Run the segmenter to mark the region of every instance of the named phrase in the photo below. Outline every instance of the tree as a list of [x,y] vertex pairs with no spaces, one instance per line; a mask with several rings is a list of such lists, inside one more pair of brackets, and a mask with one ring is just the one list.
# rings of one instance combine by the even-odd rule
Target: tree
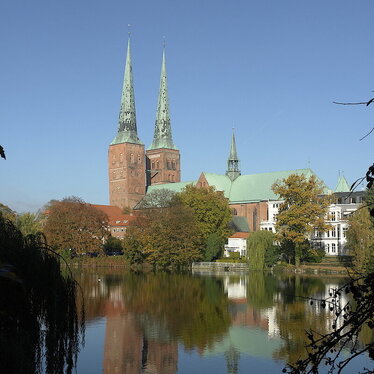
[[353,264],[356,271],[363,272],[373,271],[374,253],[374,229],[369,212],[366,205],[355,211],[349,220],[349,227],[347,231],[347,246],[350,250],[350,253],[353,257]]
[[118,253],[123,251],[122,240],[119,239],[112,236],[109,236],[105,243],[104,244],[103,248],[104,248],[105,253],[116,252]]
[[16,221],[16,225],[17,227],[21,232],[24,236],[32,234],[34,236],[37,232],[41,231],[41,225],[37,215],[36,214],[27,212],[21,215],[17,216]]
[[10,208],[8,206],[1,203],[0,204],[0,215],[2,215],[4,219],[7,219],[12,221],[13,222],[15,221],[16,217],[16,212],[15,212]]
[[210,234],[207,240],[206,247],[205,255],[203,260],[206,261],[211,261],[217,259],[222,254],[223,246],[224,248],[224,243],[222,239],[215,233],[211,233],[213,234]]
[[175,199],[176,193],[168,189],[162,188],[163,189],[158,189],[151,192],[146,195],[139,203],[136,207],[136,209],[162,208],[169,207],[175,203]]
[[142,212],[142,214],[128,230],[127,234],[123,240],[125,256],[134,264],[146,261],[155,266],[162,267],[177,267],[189,265],[193,262],[201,259],[200,234],[191,209],[180,204],[169,208],[159,209],[151,209]]
[[223,240],[226,240],[229,235],[229,231],[228,224],[231,219],[231,214],[228,203],[228,199],[224,197],[223,193],[215,190],[212,186],[203,188],[199,188],[188,184],[183,191],[177,195],[177,197],[183,205],[190,207],[193,213],[197,225],[201,234],[202,245],[206,248],[206,244],[209,236],[214,233]]
[[59,251],[71,249],[74,252],[80,254],[88,252],[98,252],[102,251],[102,245],[103,241],[108,235],[107,225],[108,217],[102,212],[78,198],[73,197],[57,201],[51,204],[48,210],[46,222],[44,228],[44,232],[50,245]]
[[60,258],[47,245],[42,235],[29,235],[25,238],[10,220],[5,220],[0,214],[0,359],[2,371],[8,373],[39,373],[44,372],[48,374],[69,373],[73,372],[79,350],[79,333],[84,331],[84,312],[79,319],[77,307],[77,284],[69,271],[66,275],[61,274]]
[[260,230],[251,234],[247,240],[247,249],[249,265],[251,270],[264,270],[266,266],[270,266],[274,264],[276,260],[276,254],[274,257],[275,247],[274,243],[275,239],[275,236],[272,232],[264,230]]
[[326,231],[329,227],[325,222],[325,217],[327,213],[328,207],[331,202],[331,198],[323,195],[324,190],[322,183],[318,181],[316,177],[312,175],[308,180],[304,175],[292,174],[281,182],[276,182],[272,187],[275,194],[279,195],[283,202],[280,207],[276,223],[277,238],[280,242],[289,241],[293,246],[293,256],[296,267],[300,265],[301,251],[301,246],[312,232],[315,230],[322,232]]

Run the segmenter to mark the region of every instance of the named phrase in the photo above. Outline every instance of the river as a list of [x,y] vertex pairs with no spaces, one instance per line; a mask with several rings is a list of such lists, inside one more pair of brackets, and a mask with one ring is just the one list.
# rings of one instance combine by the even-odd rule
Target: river
[[[331,289],[344,283],[345,278],[336,276],[309,276],[277,275],[254,272],[242,275],[222,274],[218,275],[151,273],[137,273],[116,269],[76,270],[76,277],[83,290],[86,314],[86,327],[85,344],[78,357],[77,374],[103,373],[108,374],[186,374],[213,373],[217,374],[272,373],[281,373],[286,362],[293,362],[304,354],[305,330],[311,328],[325,334],[331,327],[334,316],[317,303],[310,304],[307,300],[297,296],[326,297]],[[373,369],[373,361],[367,356],[360,356],[346,372],[352,373],[365,366]],[[372,331],[366,331],[362,339],[363,344],[373,338]]]

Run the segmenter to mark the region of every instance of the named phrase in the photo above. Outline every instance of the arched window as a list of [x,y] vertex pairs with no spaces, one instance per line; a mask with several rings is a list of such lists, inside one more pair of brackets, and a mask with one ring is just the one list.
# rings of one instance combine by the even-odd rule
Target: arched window
[[231,211],[232,215],[237,215],[237,210],[235,208],[231,208]]
[[134,154],[131,153],[130,156],[130,162],[133,163],[134,163]]

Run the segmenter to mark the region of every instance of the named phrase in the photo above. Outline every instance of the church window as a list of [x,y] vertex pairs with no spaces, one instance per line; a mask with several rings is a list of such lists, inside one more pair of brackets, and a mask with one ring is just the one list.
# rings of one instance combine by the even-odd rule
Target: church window
[[172,169],[175,170],[176,169],[176,165],[174,161],[172,161]]
[[130,156],[130,162],[133,163],[134,163],[134,154],[131,153]]
[[140,155],[136,156],[138,157],[138,164],[142,163],[141,162],[141,158]]
[[155,169],[155,164],[153,161],[151,164],[151,169]]
[[157,161],[156,164],[156,169],[159,169],[159,161]]
[[171,166],[170,161],[167,161],[167,169],[170,170],[171,168]]

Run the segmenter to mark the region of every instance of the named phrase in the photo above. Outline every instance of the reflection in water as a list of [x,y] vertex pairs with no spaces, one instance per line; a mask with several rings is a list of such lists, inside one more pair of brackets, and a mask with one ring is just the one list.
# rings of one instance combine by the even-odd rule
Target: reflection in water
[[[87,319],[94,322],[97,317],[106,316],[105,340],[103,366],[104,373],[148,374],[178,374],[178,361],[181,355],[178,347],[188,352],[196,352],[202,360],[221,356],[227,364],[222,369],[224,373],[245,373],[250,367],[242,367],[242,362],[258,360],[278,361],[277,367],[282,368],[285,362],[297,359],[304,354],[305,331],[308,327],[324,333],[330,328],[333,317],[330,312],[319,308],[317,304],[310,305],[307,300],[295,296],[326,296],[331,288],[345,281],[341,278],[324,279],[319,278],[265,274],[259,271],[239,276],[195,276],[183,274],[137,274],[126,272],[105,271],[99,274],[82,272],[80,281],[86,295]],[[372,338],[371,333],[365,340]]]

